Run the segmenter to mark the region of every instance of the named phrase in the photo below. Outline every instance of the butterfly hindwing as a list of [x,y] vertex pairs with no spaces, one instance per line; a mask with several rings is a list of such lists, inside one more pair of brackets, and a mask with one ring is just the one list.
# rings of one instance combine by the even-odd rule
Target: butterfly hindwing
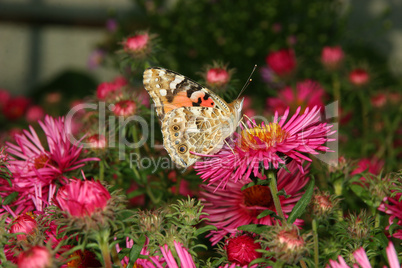
[[186,167],[191,165],[200,157],[189,152],[194,152],[200,154],[208,154],[221,148],[223,144],[223,140],[229,135],[232,128],[230,119],[224,116],[217,108],[207,107],[182,107],[173,110],[167,113],[162,122],[162,131],[164,138],[164,144],[166,149],[173,160],[181,166]]

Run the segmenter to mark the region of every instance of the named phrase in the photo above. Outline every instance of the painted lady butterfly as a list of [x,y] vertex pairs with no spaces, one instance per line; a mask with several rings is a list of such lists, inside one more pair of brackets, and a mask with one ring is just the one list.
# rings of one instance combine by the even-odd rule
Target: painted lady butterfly
[[195,163],[200,156],[192,153],[203,154],[211,154],[220,150],[224,143],[224,140],[234,132],[238,125],[241,119],[241,112],[243,104],[243,100],[236,100],[229,104],[221,98],[206,88],[186,77],[172,71],[157,67],[145,69],[143,76],[143,80],[144,86],[152,98],[155,104],[157,113],[160,120],[164,142],[164,146],[174,162],[183,167],[186,168]]

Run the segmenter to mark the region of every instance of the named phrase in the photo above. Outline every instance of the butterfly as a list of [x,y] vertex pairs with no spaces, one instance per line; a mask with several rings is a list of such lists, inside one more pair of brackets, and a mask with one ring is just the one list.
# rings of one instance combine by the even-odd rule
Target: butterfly
[[206,155],[212,154],[220,150],[224,144],[225,139],[231,135],[236,129],[241,119],[241,112],[243,104],[243,100],[237,99],[229,104],[213,92],[204,87],[192,80],[182,75],[172,71],[158,67],[152,67],[145,70],[143,76],[143,83],[145,88],[149,93],[155,104],[155,109],[160,120],[164,146],[173,161],[180,166],[186,168],[195,163],[201,156],[196,154]]

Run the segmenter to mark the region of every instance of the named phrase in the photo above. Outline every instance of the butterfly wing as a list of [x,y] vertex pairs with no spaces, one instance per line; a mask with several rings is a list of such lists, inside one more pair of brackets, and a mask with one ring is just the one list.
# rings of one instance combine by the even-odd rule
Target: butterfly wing
[[154,102],[158,116],[161,121],[165,147],[174,162],[183,167],[187,167],[193,164],[200,157],[189,152],[208,154],[221,147],[224,139],[228,137],[235,129],[234,122],[238,121],[234,116],[233,109],[225,101],[215,94],[192,80],[184,76],[172,71],[157,67],[145,69],[143,77],[144,86],[150,95]]
[[223,114],[219,109],[211,107],[181,107],[173,110],[167,113],[162,122],[162,130],[165,148],[174,162],[183,167],[189,167],[201,157],[190,152],[201,154],[209,154],[221,148],[223,144],[223,140],[231,134],[234,128],[234,123],[232,119]]
[[150,95],[154,102],[158,117],[162,120],[166,113],[180,107],[212,107],[220,109],[225,113],[230,113],[230,109],[227,103],[218,96],[204,87],[192,80],[175,72],[165,69],[157,67],[147,68],[144,72],[143,79],[144,86]]

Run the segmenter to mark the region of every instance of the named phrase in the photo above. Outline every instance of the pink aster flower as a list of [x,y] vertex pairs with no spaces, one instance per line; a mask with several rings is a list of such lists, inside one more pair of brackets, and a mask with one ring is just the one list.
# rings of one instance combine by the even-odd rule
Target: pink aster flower
[[34,105],[34,106],[29,107],[26,113],[25,117],[27,122],[30,123],[37,123],[38,120],[42,120],[45,116],[45,112],[42,107],[38,105]]
[[67,180],[65,176],[66,173],[84,166],[87,161],[100,161],[96,158],[90,158],[80,159],[82,148],[78,143],[71,143],[69,139],[70,132],[69,127],[65,125],[64,118],[55,119],[47,115],[43,123],[41,120],[39,123],[45,134],[47,141],[47,146],[43,145],[34,129],[30,125],[29,130],[24,130],[22,134],[15,134],[15,144],[7,142],[6,154],[8,155],[6,165],[11,174],[11,186],[4,179],[0,178],[0,196],[5,197],[11,192],[18,192],[19,196],[17,201],[12,205],[17,205],[24,204],[33,208],[31,197],[35,195],[35,187],[41,188],[45,199],[50,186],[57,183],[65,183]]
[[9,99],[4,105],[2,111],[5,117],[10,120],[16,120],[22,117],[25,113],[31,101],[30,99],[20,96],[22,97],[17,97]]
[[[352,176],[366,171],[372,174],[376,175],[380,174],[381,170],[382,169],[384,165],[384,161],[376,158],[377,157],[373,157],[371,158],[364,158],[358,161],[360,162],[357,163],[357,167],[352,171],[350,175]],[[364,179],[362,176],[361,179]]]
[[[237,232],[237,227],[249,224],[255,224],[274,225],[278,221],[269,215],[259,219],[257,217],[261,212],[267,209],[276,212],[269,186],[257,185],[241,190],[244,185],[250,183],[251,179],[246,179],[237,183],[229,180],[225,189],[217,188],[217,184],[202,185],[203,191],[199,194],[203,197],[204,207],[204,212],[208,213],[209,224],[216,226],[218,230],[210,233],[212,244],[217,244],[226,234],[233,234]],[[278,173],[277,178],[278,190],[284,190],[289,197],[279,196],[282,209],[286,218],[303,194],[300,190],[305,186],[309,178],[298,172],[297,163],[293,161],[287,165],[290,173],[282,169]],[[297,220],[295,225],[301,225],[303,221]],[[304,168],[308,172],[310,168],[309,164]]]
[[[171,251],[167,245],[160,247],[163,257],[166,262],[165,268],[176,268],[180,267],[185,268],[196,268],[196,266],[193,259],[191,255],[188,251],[181,243],[174,241],[174,245],[176,252],[175,256],[176,255],[178,256],[179,262],[175,259]],[[151,258],[155,263],[154,259],[157,257],[151,257]],[[156,259],[156,264],[158,261],[158,259]]]
[[272,123],[258,125],[254,122],[248,121],[246,125],[234,141],[230,148],[226,144],[216,155],[200,155],[209,157],[203,161],[196,162],[195,169],[204,181],[208,180],[210,184],[217,182],[217,187],[224,186],[230,181],[246,180],[252,173],[257,178],[260,171],[260,162],[265,169],[273,168],[278,169],[280,164],[284,164],[287,158],[293,159],[297,164],[300,170],[303,172],[302,164],[303,160],[312,161],[304,153],[319,154],[318,151],[326,152],[330,151],[328,147],[322,146],[327,142],[335,140],[327,137],[335,132],[330,130],[332,126],[325,123],[320,123],[319,109],[315,107],[312,109],[307,108],[303,114],[299,114],[301,107],[299,107],[294,115],[288,120],[289,111],[288,108],[280,119],[277,111]]
[[302,108],[317,106],[320,107],[324,107],[324,99],[326,94],[324,90],[319,83],[311,80],[305,80],[297,83],[296,90],[294,90],[290,87],[286,87],[279,91],[277,97],[272,97],[268,98],[266,103],[269,110],[274,111],[278,111],[278,113],[283,113],[289,106],[293,112],[298,106],[302,106]]
[[[372,267],[365,251],[363,248],[360,248],[354,252],[353,255],[357,264],[362,268],[370,268]],[[390,241],[386,249],[387,259],[388,257],[389,268],[399,268],[401,267],[399,263],[397,254],[393,245]],[[331,260],[329,261],[329,265],[325,266],[328,268],[350,268],[345,261],[342,256],[338,256],[338,262],[336,261]],[[382,267],[386,268],[388,267],[384,266]],[[358,267],[354,265],[353,267]]]
[[118,102],[116,102],[114,107],[113,112],[116,116],[129,116],[134,114],[136,109],[136,104],[134,101],[130,100],[122,100]]
[[124,77],[120,76],[117,76],[112,82],[104,82],[98,85],[96,94],[98,99],[100,100],[104,100],[115,97],[117,95],[121,94],[121,88],[129,83],[127,81]]
[[58,191],[54,201],[57,206],[62,210],[66,212],[73,217],[82,218],[86,216],[90,216],[95,212],[104,210],[108,202],[111,198],[111,196],[107,189],[98,181],[92,181],[86,180],[82,181],[77,179],[71,181],[67,184],[61,187]]
[[[147,249],[149,241],[147,238],[146,242],[140,253],[140,254],[145,256],[149,256],[149,259],[144,259],[138,258],[135,263],[133,267],[156,268],[154,267],[163,268],[176,268],[180,267],[185,268],[196,268],[193,258],[186,248],[179,242],[173,241],[174,247],[177,254],[172,254],[172,252],[166,244],[160,247],[160,250],[156,250],[156,252],[150,253],[148,249]],[[134,244],[133,240],[126,238],[126,247],[131,249]],[[129,262],[129,258],[127,256],[122,259],[122,265],[126,266]],[[121,251],[120,245],[116,244],[117,252]]]
[[[394,220],[396,220],[398,225],[402,227],[402,193],[398,193],[393,197],[386,197],[383,202],[379,207],[378,209],[381,211],[385,212],[386,214],[390,215],[389,222],[390,225],[394,223]],[[402,229],[397,229],[393,235],[391,236],[398,238],[398,239],[402,239]],[[389,226],[386,228],[389,229]]]

